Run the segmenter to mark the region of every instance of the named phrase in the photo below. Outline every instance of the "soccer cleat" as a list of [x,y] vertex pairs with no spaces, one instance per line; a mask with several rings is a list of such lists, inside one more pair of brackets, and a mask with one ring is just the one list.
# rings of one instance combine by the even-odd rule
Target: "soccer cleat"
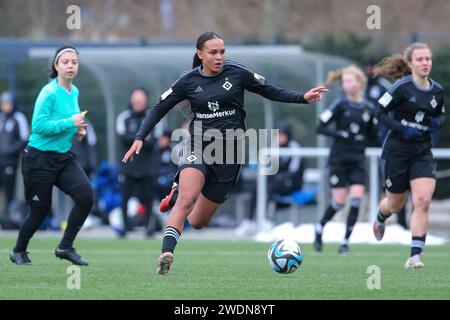
[[339,248],[338,253],[342,255],[351,255],[351,253],[348,247],[349,246],[345,244],[341,244]]
[[314,247],[317,252],[321,252],[323,248],[322,238],[322,234],[316,231],[315,234]]
[[171,191],[160,203],[160,212],[166,212],[172,208],[174,206],[178,196],[178,186],[175,182],[174,185],[172,187]]
[[15,252],[12,250],[10,254],[10,261],[18,265],[24,265],[29,266],[31,265],[31,261],[28,256],[28,252]]
[[385,232],[385,223],[382,223],[377,220],[376,220],[373,225],[373,232],[375,237],[378,241],[382,240],[383,237]]
[[63,259],[67,260],[71,262],[75,265],[85,266],[89,265],[88,261],[87,261],[77,254],[75,249],[74,248],[66,249],[56,248],[55,251],[55,256],[61,259]]
[[410,269],[419,268],[423,268],[424,266],[423,262],[421,260],[421,256],[422,255],[418,254],[411,257],[409,257],[405,263],[405,268]]
[[168,273],[172,263],[173,263],[174,258],[172,253],[170,252],[164,252],[159,256],[158,261],[157,270],[157,274],[164,275]]

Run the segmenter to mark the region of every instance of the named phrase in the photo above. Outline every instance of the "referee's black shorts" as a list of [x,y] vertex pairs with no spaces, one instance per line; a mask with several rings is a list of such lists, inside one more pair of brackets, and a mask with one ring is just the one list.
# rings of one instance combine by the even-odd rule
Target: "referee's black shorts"
[[76,156],[72,152],[60,153],[39,150],[28,146],[24,151],[22,161],[22,173],[24,181],[24,186],[25,200],[30,206],[51,208],[52,198],[52,187],[56,186],[65,193],[75,199],[85,194],[94,194],[88,178],[83,170],[76,160]]

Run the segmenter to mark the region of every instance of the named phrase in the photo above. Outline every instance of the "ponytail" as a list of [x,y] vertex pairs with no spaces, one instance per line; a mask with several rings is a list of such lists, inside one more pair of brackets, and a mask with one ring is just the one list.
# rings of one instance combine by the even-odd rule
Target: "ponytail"
[[404,52],[403,55],[399,54],[395,54],[385,58],[379,63],[374,67],[373,74],[375,76],[383,76],[394,80],[410,74],[411,74],[411,70],[408,65],[409,62],[412,62],[412,55],[414,50],[419,49],[427,49],[431,51],[427,44],[418,42],[416,42],[407,47]]
[[410,69],[406,60],[403,55],[399,54],[395,54],[385,58],[374,67],[373,74],[374,77],[378,76],[382,76],[394,80],[410,74],[411,74],[411,69]]
[[360,82],[362,89],[364,91],[367,85],[367,77],[362,70],[355,65],[351,65],[346,67],[337,70],[328,72],[327,77],[326,83],[324,84],[329,85],[337,81],[342,81],[342,77],[344,73],[348,73],[354,75],[359,82]]
[[[202,34],[198,37],[196,44],[196,49],[198,50],[202,50],[205,42],[212,39],[221,39],[223,38],[213,31],[209,31]],[[193,69],[201,65],[202,61],[198,56],[197,52],[196,52],[193,58],[193,63],[192,65]]]
[[198,56],[197,52],[194,54],[192,67],[193,69],[201,65],[202,65],[202,61]]
[[338,70],[330,71],[327,74],[327,78],[325,82],[326,85],[329,85],[337,81],[343,80],[342,79],[342,69],[336,69]]

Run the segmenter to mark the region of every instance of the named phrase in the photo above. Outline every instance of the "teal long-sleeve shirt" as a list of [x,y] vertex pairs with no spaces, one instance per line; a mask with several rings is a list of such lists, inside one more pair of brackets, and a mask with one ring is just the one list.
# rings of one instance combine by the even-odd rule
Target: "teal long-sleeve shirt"
[[71,148],[73,138],[77,131],[72,118],[74,114],[80,113],[79,103],[78,105],[79,90],[72,84],[70,92],[57,83],[57,77],[42,88],[37,98],[34,109],[31,126],[32,130],[28,145],[42,151],[52,151],[60,153],[67,153]]

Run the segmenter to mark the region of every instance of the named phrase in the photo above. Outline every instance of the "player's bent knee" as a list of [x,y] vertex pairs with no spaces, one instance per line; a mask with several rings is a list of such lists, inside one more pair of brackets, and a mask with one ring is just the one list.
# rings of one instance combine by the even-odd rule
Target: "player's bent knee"
[[190,225],[195,229],[200,229],[204,227],[206,225],[203,222],[199,221],[192,221],[188,219]]
[[191,212],[193,209],[195,205],[195,203],[197,199],[198,198],[193,195],[189,195],[183,194],[185,195],[180,194],[178,197],[176,204],[178,206],[184,211],[186,211]]
[[397,213],[404,207],[402,205],[398,204],[390,204],[392,205],[388,206],[390,214]]
[[[30,205],[30,209],[31,209],[28,213],[28,215],[32,216],[34,218],[39,217],[41,214],[46,215],[50,212],[51,208],[51,202],[47,203],[31,203]],[[44,218],[44,217],[45,216],[41,217]]]
[[387,204],[388,209],[391,214],[396,213],[397,213],[402,209],[405,204],[405,202],[403,201],[393,201],[388,199]]
[[76,193],[76,196],[74,196],[74,200],[77,206],[83,209],[83,210],[90,211],[92,208],[94,204],[94,193],[92,189],[93,188],[86,188]]

